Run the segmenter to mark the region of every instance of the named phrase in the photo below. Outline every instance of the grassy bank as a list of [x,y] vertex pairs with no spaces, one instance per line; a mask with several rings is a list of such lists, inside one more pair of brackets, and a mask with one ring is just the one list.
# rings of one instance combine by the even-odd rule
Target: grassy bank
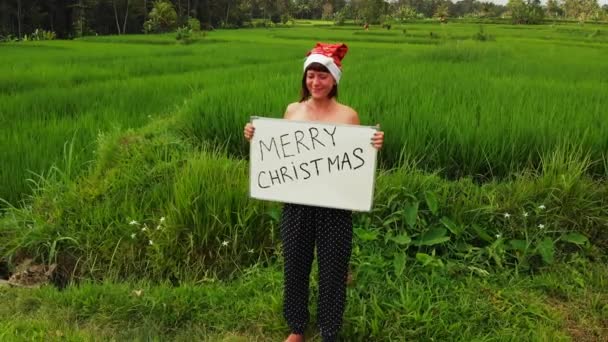
[[[492,341],[601,341],[608,338],[608,270],[603,264],[591,264],[574,259],[568,263],[556,265],[535,276],[517,275],[512,272],[484,275],[467,272],[463,274],[436,271],[410,264],[401,277],[362,274],[349,286],[347,308],[342,336],[346,341],[461,340]],[[231,282],[219,282],[209,279],[174,287],[170,284],[153,285],[143,281],[90,283],[86,282],[60,291],[52,287],[37,289],[0,288],[0,297],[5,304],[0,309],[0,337],[5,340],[131,340],[278,341],[286,336],[287,328],[282,319],[282,273],[278,267],[262,268],[256,266],[247,269],[239,279]],[[316,327],[315,299],[310,306],[311,321],[307,334],[313,341],[320,341]]]
[[[247,162],[226,156],[226,152],[184,140],[179,131],[179,121],[175,119],[159,120],[137,131],[130,131],[100,138],[95,166],[81,176],[70,178],[60,165],[45,178],[38,179],[36,194],[28,207],[8,209],[0,223],[1,253],[15,264],[26,255],[47,263],[59,262],[61,277],[102,279],[109,276],[126,277],[136,275],[152,280],[192,281],[210,272],[222,278],[231,277],[260,258],[270,264],[280,249],[278,234],[280,204],[249,199],[247,192]],[[363,250],[355,249],[355,256],[382,267],[391,268],[408,260],[421,260],[427,264],[443,266],[441,259],[455,259],[476,267],[518,267],[528,272],[579,252],[595,258],[603,255],[608,242],[605,228],[608,223],[608,185],[585,174],[589,161],[569,159],[568,155],[555,153],[540,173],[521,173],[509,181],[492,181],[481,185],[468,178],[452,181],[419,170],[411,165],[380,172],[377,177],[373,212],[354,215],[356,241]]]

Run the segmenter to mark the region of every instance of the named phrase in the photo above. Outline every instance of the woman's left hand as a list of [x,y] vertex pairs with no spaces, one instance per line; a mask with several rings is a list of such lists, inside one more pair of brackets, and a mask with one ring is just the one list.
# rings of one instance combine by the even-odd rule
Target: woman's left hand
[[384,139],[384,132],[379,130],[375,132],[372,138],[372,146],[378,150],[382,148]]

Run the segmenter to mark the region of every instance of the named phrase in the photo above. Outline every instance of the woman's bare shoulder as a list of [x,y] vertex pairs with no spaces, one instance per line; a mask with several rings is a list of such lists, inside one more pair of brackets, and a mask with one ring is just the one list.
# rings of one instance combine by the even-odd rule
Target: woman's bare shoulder
[[358,113],[352,108],[346,105],[340,104],[340,109],[341,115],[345,120],[347,123],[352,124],[359,125],[360,123],[359,116],[358,118]]
[[302,104],[303,103],[297,102],[293,102],[288,105],[285,111],[284,118],[288,119],[299,109]]

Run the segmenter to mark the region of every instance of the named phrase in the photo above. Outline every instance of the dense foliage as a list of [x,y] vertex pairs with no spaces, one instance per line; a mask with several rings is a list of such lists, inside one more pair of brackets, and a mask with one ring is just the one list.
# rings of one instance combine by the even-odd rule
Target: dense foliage
[[593,20],[606,20],[608,13],[608,4],[601,8],[596,0],[551,0],[542,7],[539,1],[510,0],[508,6],[475,0],[399,0],[395,1],[379,0],[172,0],[58,0],[52,1],[32,0],[0,0],[0,38],[21,38],[32,33],[37,29],[56,32],[58,37],[63,38],[96,35],[154,32],[185,26],[190,18],[195,18],[207,29],[222,27],[231,28],[255,25],[254,19],[261,19],[270,23],[286,23],[293,19],[323,19],[343,23],[346,18],[358,23],[385,24],[418,18],[462,18],[505,18],[517,23],[537,23],[545,17],[553,19],[564,18],[582,21]]

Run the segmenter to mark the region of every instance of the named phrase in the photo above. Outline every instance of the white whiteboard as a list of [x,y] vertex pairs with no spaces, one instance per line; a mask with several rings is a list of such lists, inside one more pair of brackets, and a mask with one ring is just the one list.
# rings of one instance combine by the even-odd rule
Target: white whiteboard
[[257,199],[359,211],[371,211],[374,188],[377,150],[371,145],[371,139],[376,131],[375,127],[342,124],[296,121],[258,117],[253,117],[251,121],[256,130],[250,144],[250,196]]

